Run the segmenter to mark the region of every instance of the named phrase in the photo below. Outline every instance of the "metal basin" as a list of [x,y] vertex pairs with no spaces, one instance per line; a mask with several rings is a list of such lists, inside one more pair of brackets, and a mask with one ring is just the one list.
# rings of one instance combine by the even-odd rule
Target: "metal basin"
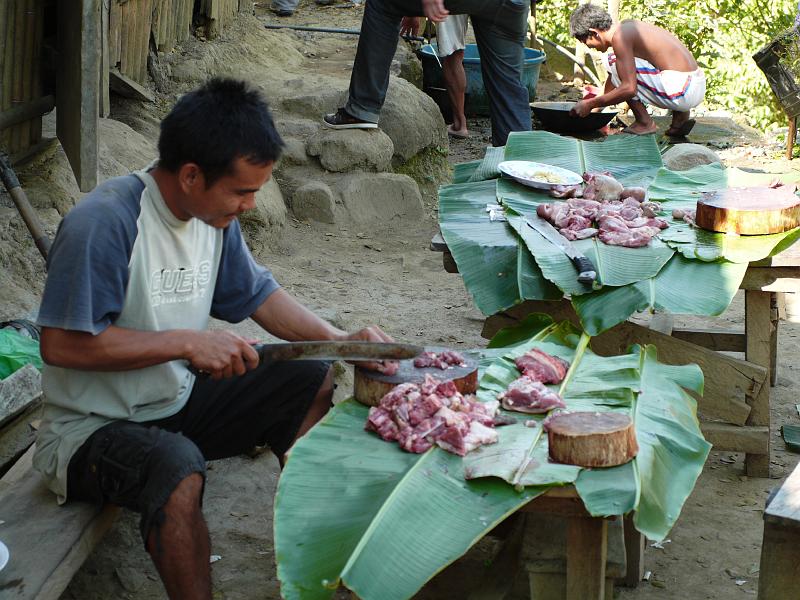
[[601,128],[608,124],[617,114],[616,110],[606,109],[601,112],[593,112],[585,117],[578,117],[570,115],[569,111],[577,103],[573,102],[533,102],[531,106],[534,114],[545,130],[563,133],[587,133]]

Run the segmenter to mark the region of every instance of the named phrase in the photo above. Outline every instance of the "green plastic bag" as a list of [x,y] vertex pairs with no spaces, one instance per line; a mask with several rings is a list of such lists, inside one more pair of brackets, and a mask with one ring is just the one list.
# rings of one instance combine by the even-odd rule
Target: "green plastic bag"
[[0,329],[0,380],[5,379],[14,372],[27,364],[32,364],[40,370],[42,366],[42,362],[39,347],[39,342],[26,336],[22,335],[15,330],[10,328]]

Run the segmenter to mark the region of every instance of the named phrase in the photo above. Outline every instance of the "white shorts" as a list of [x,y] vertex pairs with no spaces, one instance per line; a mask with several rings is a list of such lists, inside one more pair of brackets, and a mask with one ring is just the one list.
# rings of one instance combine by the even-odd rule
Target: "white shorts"
[[465,42],[469,15],[465,14],[459,14],[457,15],[450,15],[443,21],[436,24],[437,53],[439,57],[445,57],[465,48]]
[[[647,104],[675,111],[685,112],[697,106],[703,101],[706,89],[706,82],[704,72],[699,68],[693,72],[684,72],[669,70],[661,71],[645,60],[640,58],[635,58],[637,86],[637,91],[633,99],[642,101]],[[620,86],[620,81],[616,67],[616,56],[612,53],[603,54],[603,62],[614,86]]]

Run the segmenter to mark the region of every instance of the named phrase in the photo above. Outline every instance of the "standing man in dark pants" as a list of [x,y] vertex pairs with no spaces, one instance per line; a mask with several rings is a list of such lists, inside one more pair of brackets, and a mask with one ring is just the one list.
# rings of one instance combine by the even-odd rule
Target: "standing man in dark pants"
[[525,41],[530,0],[367,0],[361,28],[361,33],[351,79],[347,104],[335,113],[324,116],[324,125],[336,129],[377,129],[380,112],[388,88],[390,65],[396,49],[401,22],[404,16],[425,16],[432,21],[441,22],[450,14],[470,14],[481,60],[482,76],[490,104],[493,146],[504,146],[510,131],[526,131],[531,129],[531,121],[528,91],[521,81]]

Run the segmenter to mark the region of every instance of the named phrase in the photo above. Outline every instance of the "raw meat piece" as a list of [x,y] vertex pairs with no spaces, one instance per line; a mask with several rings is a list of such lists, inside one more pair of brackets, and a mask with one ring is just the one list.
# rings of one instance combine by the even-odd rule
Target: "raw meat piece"
[[431,367],[445,370],[454,366],[466,366],[463,356],[457,352],[448,350],[440,353],[429,352],[424,352],[413,360],[415,368],[426,368]]
[[600,201],[601,202],[614,200],[618,200],[624,188],[621,184],[608,173],[593,173],[587,172],[583,174],[583,178],[586,185],[583,192],[583,197],[588,199]]
[[565,408],[565,404],[559,395],[548,388],[542,383],[533,379],[526,374],[511,383],[507,389],[498,396],[504,408],[508,410],[534,414],[547,412],[555,408]]
[[561,358],[553,356],[535,348],[534,347],[521,356],[515,359],[515,364],[522,374],[542,383],[553,384],[560,383],[564,378],[569,367],[569,363]]
[[568,229],[564,229],[559,232],[567,239],[571,241],[582,239],[587,239],[597,235],[599,231],[597,228],[592,227],[588,227],[577,231],[575,231]]
[[380,373],[391,376],[396,374],[399,370],[400,366],[399,361],[393,360],[385,360],[380,362],[381,366],[377,369]]
[[556,198],[573,198],[582,195],[582,192],[580,184],[575,185],[557,185],[550,189],[550,195]]
[[624,188],[620,193],[620,198],[632,198],[640,202],[644,202],[646,197],[646,189],[639,187],[633,187],[629,188]]
[[437,443],[446,450],[462,455],[483,444],[497,442],[497,436],[492,428],[499,406],[499,401],[482,403],[469,396],[463,396],[452,381],[441,381],[427,374],[423,384],[408,383],[400,384],[382,398],[379,406],[370,408],[365,430],[377,432],[385,441],[396,441],[406,451],[417,453],[425,452]]

